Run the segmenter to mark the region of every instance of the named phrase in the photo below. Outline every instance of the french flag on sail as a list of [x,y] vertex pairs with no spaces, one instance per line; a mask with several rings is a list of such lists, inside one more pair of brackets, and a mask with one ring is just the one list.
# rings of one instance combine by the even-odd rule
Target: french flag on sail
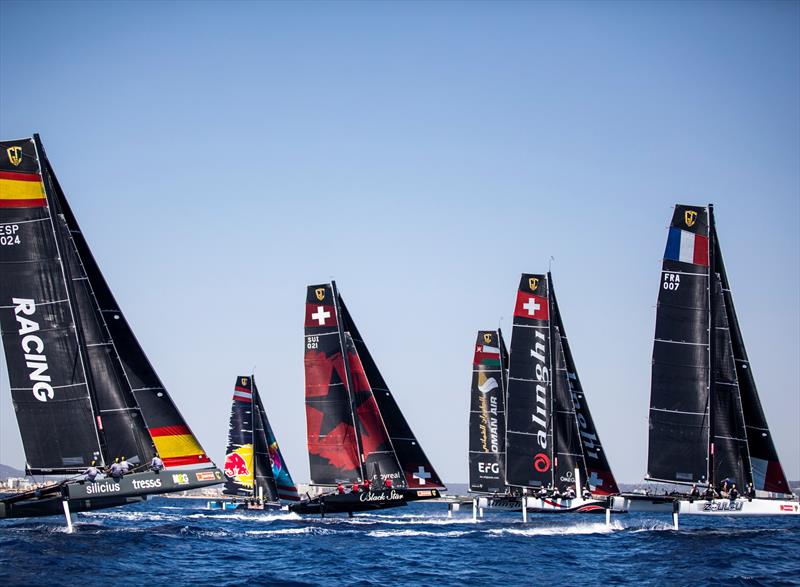
[[684,262],[709,267],[708,241],[708,237],[682,230],[676,227],[670,227],[664,258],[670,260]]

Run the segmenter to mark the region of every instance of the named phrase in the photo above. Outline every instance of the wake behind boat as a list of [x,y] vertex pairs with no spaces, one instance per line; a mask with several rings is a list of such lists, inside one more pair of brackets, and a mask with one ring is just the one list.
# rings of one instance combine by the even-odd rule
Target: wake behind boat
[[633,494],[625,496],[631,511],[672,511],[676,514],[731,515],[800,515],[800,502],[792,493],[780,463],[760,401],[735,309],[715,224],[713,207],[676,205],[669,231],[660,280],[654,344],[649,418],[650,426],[647,476],[648,480],[695,486],[692,494],[658,498]]
[[[26,456],[26,473],[60,477],[61,482],[0,500],[0,518],[50,515],[64,512],[71,527],[70,511],[87,511],[143,501],[147,495],[188,490],[220,483],[222,478],[171,399],[133,333],[101,273],[37,136],[30,139],[0,142],[0,232],[5,240],[0,248],[0,324],[8,369],[12,398]],[[134,465],[132,474],[88,481],[80,474],[93,466],[109,469],[119,459]],[[147,470],[155,456],[161,461]]]
[[307,435],[312,485],[328,488],[323,495],[309,497],[290,508],[297,513],[346,513],[404,506],[407,501],[437,498],[444,487],[401,412],[333,282],[308,287],[305,316],[305,360]]

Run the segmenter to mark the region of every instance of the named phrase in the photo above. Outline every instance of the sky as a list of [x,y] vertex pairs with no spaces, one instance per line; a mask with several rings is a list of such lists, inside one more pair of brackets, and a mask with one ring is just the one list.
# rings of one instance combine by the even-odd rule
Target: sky
[[[565,2],[294,2],[53,2],[0,2],[0,137],[11,140],[38,133],[101,268],[148,356],[207,452],[222,465],[235,376],[253,372],[295,481],[308,481],[304,407],[303,326],[305,286],[335,279],[390,388],[441,478],[451,483],[467,481],[467,428],[472,354],[476,330],[502,327],[509,335],[519,273],[552,270],[564,322],[592,414],[618,481],[636,482],[645,476],[650,372],[657,290],[672,205],[714,203],[719,235],[749,355],[773,437],[788,477],[800,476],[800,2]],[[4,363],[0,362],[0,463],[25,466]]]

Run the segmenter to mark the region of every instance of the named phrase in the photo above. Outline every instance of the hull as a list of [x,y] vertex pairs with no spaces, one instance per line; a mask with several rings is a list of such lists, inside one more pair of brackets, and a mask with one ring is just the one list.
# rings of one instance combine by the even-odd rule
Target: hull
[[673,496],[665,495],[661,496],[633,494],[625,494],[619,498],[624,500],[627,511],[631,512],[662,513],[669,513],[673,512],[675,499]]
[[407,506],[406,492],[395,490],[385,490],[356,493],[339,494],[335,493],[325,494],[314,498],[305,500],[289,506],[290,511],[300,514],[316,514],[323,515],[331,513],[343,513],[352,514],[358,512],[371,511],[390,508]]
[[221,474],[217,469],[193,470],[179,470],[171,469],[154,472],[131,473],[117,480],[106,478],[94,482],[78,481],[42,489],[38,495],[32,492],[27,494],[6,498],[0,501],[0,519],[60,515],[64,513],[63,502],[66,501],[71,512],[89,511],[143,502],[148,495],[178,492],[222,483]]
[[607,500],[603,499],[585,499],[577,497],[573,499],[557,498],[532,498],[528,497],[526,511],[534,513],[604,513],[609,504]]
[[800,515],[800,502],[794,500],[764,499],[755,498],[751,500],[741,498],[734,501],[726,499],[702,500],[691,500],[682,499],[676,501],[679,514],[703,515],[746,516],[773,516]]

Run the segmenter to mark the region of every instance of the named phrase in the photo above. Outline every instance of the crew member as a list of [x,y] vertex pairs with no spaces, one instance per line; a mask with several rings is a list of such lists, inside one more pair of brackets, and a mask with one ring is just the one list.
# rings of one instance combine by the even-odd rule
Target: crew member
[[362,484],[362,488],[364,492],[369,492],[370,490],[370,481],[369,479],[365,479]]
[[543,484],[538,491],[536,495],[537,498],[543,499],[547,497],[548,493],[547,489]]
[[94,482],[99,472],[98,468],[96,466],[96,461],[92,460],[90,465],[84,473],[86,480],[90,482]]
[[706,489],[704,493],[704,498],[708,500],[713,500],[715,496],[715,493],[713,487],[709,484]]
[[691,488],[690,495],[690,497],[695,498],[699,498],[700,494],[699,490],[698,489],[694,483]]
[[731,502],[733,502],[738,498],[739,494],[735,484],[733,484],[728,494],[728,496]]
[[340,495],[345,493],[345,489],[342,483],[338,483],[336,489],[338,494],[340,494]]
[[591,492],[588,488],[584,488],[582,492],[582,497],[584,500],[588,500],[592,498],[592,496]]
[[564,498],[569,500],[574,499],[576,495],[573,486],[569,485],[563,492]]
[[123,474],[126,474],[130,472],[133,467],[133,465],[129,462],[125,460],[127,459],[123,456],[121,459],[120,464]]
[[120,462],[120,458],[116,458],[113,464],[111,464],[109,472],[110,476],[116,481],[119,481],[122,477],[124,473],[123,468]]
[[360,491],[361,490],[358,482],[354,482],[351,489],[351,493],[359,493]]
[[164,464],[161,458],[156,454],[151,460],[149,467],[151,471],[158,472],[164,469]]
[[748,484],[745,491],[745,496],[750,500],[752,500],[756,495],[754,487],[752,483],[748,483]]
[[392,481],[391,479],[387,477],[384,482],[384,487],[387,489],[391,489],[392,487]]
[[729,488],[727,479],[722,482],[722,483],[719,494],[721,495],[720,496],[724,498],[728,497],[728,494]]

